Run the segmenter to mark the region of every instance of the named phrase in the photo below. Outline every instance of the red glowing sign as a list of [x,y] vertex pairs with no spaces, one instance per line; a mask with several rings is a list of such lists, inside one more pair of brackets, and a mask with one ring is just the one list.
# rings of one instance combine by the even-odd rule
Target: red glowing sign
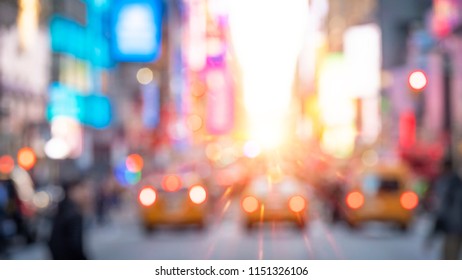
[[405,148],[409,148],[413,146],[415,144],[416,140],[416,117],[414,113],[412,112],[406,112],[401,114],[400,118],[399,129],[399,140],[401,147]]

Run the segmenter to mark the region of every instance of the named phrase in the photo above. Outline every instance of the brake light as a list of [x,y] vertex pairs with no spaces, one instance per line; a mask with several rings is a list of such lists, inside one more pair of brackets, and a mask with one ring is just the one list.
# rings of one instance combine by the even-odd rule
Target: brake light
[[302,211],[305,210],[306,206],[306,202],[304,198],[300,196],[293,196],[289,201],[289,206],[290,210],[297,213]]
[[153,205],[155,202],[157,198],[157,194],[153,187],[149,186],[146,186],[140,191],[139,196],[139,201],[142,205],[147,207]]
[[353,209],[358,209],[364,205],[364,200],[365,202],[364,196],[363,194],[357,191],[356,191],[348,194],[346,198],[346,202],[348,206],[349,207]]
[[201,204],[206,201],[207,197],[207,193],[204,187],[199,185],[194,185],[196,186],[192,186],[189,191],[189,196],[192,202],[196,204]]
[[247,212],[247,213],[251,213],[255,212],[258,208],[259,207],[259,203],[257,199],[255,197],[251,196],[248,196],[242,200],[242,206],[243,210]]
[[165,176],[162,182],[162,186],[165,190],[170,192],[174,192],[180,189],[182,184],[182,183],[179,177],[175,175],[169,175]]
[[407,192],[402,193],[400,199],[400,203],[403,208],[407,210],[411,210],[417,207],[419,200],[417,194],[411,191],[407,191]]

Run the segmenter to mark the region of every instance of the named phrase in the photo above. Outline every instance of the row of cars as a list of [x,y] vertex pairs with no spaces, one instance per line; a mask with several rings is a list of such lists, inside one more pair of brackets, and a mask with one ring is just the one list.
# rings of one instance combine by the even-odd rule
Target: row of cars
[[[142,180],[138,194],[139,211],[143,228],[150,231],[157,226],[164,225],[174,225],[195,224],[201,228],[205,226],[209,213],[216,211],[220,211],[217,206],[221,201],[223,207],[223,199],[239,199],[246,227],[250,228],[256,223],[262,220],[277,219],[281,220],[286,219],[296,221],[300,226],[304,226],[306,217],[304,213],[307,208],[307,199],[302,186],[298,181],[292,180],[288,177],[274,178],[268,178],[266,174],[255,172],[249,165],[247,172],[238,171],[236,166],[225,169],[214,170],[212,176],[215,180],[206,179],[197,169],[190,165],[185,165],[181,167],[171,168],[167,171],[151,175]],[[267,206],[263,214],[261,212]]]
[[[393,222],[402,229],[407,229],[411,223],[416,209],[419,203],[419,197],[411,188],[410,174],[402,164],[379,164],[369,168],[362,168],[349,178],[348,182],[338,188],[332,207],[337,219],[346,221],[351,227],[357,227],[368,221],[382,221]],[[324,187],[314,185],[295,175],[295,165],[278,162],[272,162],[250,167],[245,179],[233,178],[242,183],[241,190],[235,198],[239,200],[242,224],[247,229],[251,229],[257,224],[269,221],[284,221],[291,222],[302,230],[310,220],[313,202],[315,199],[323,201],[316,194],[316,189]],[[139,211],[143,227],[149,231],[158,226],[167,224],[174,225],[195,224],[202,228],[206,223],[208,214],[216,210],[214,203],[220,195],[214,192],[217,187],[214,182],[205,179],[193,168],[178,168],[146,177],[141,183],[138,193]]]

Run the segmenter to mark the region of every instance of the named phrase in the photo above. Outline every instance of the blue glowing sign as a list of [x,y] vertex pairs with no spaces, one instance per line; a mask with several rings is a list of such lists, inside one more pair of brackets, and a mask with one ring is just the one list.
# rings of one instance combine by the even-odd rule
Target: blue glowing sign
[[74,119],[85,125],[98,129],[103,129],[110,126],[112,118],[112,110],[110,100],[106,97],[98,94],[84,95],[81,93],[59,83],[53,83],[50,87],[50,97],[47,109],[47,119],[50,121],[59,116],[66,116]]
[[96,129],[103,129],[109,127],[111,123],[112,117],[112,113],[110,100],[106,96],[93,94],[91,95],[85,96],[85,100],[84,104],[85,108],[85,113],[81,122]]
[[163,9],[162,4],[162,0],[116,0],[112,12],[112,51],[114,59],[119,61],[134,62],[150,62],[155,60],[159,57],[161,49],[162,17]]
[[[91,29],[71,20],[56,14],[52,18],[50,23],[51,45],[53,51],[59,53],[70,54],[81,60],[91,61],[93,65],[104,67],[111,67],[113,63],[110,54],[110,47],[107,39],[102,35],[96,34]],[[93,23],[97,19],[93,19]]]
[[65,18],[58,15],[52,17],[50,24],[51,42],[52,50],[59,53],[64,53],[71,54],[80,59],[88,59],[88,53],[87,49],[89,37],[84,27],[77,23]]
[[47,109],[47,119],[51,120],[56,117],[60,116],[64,116],[72,118],[79,121],[83,118],[84,112],[84,105],[83,96],[78,93],[72,89],[59,83],[54,83],[50,86],[49,93],[49,101]]

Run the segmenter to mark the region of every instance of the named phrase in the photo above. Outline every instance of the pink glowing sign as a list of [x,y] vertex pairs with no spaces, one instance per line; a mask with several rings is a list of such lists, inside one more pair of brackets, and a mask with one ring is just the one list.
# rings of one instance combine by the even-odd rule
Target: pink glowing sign
[[234,125],[234,97],[229,77],[225,69],[219,68],[213,68],[208,70],[206,79],[208,88],[207,96],[206,117],[206,127],[209,133],[217,135],[229,133],[232,129]]
[[433,9],[432,30],[435,35],[440,38],[447,36],[458,26],[461,24],[461,0],[433,0]]
[[185,0],[186,12],[186,23],[183,35],[184,37],[185,50],[184,57],[188,67],[193,71],[200,71],[206,66],[206,56],[207,50],[206,35],[207,29],[206,2],[203,0]]

